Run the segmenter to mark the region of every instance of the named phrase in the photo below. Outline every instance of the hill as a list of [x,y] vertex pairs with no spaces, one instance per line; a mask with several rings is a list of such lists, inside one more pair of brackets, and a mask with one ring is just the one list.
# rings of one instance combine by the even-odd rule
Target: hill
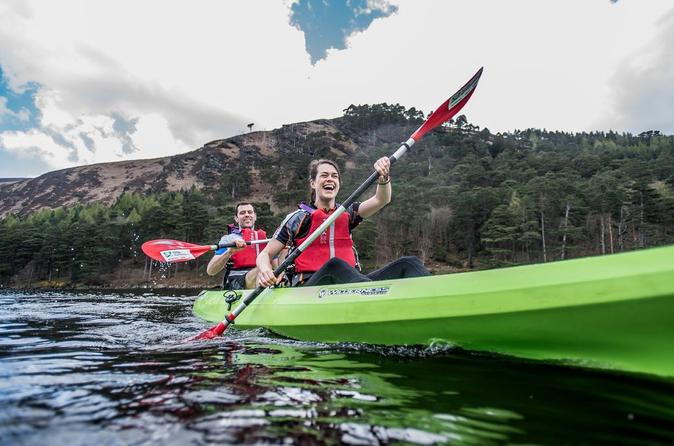
[[[145,194],[184,190],[194,187],[200,190],[211,191],[227,186],[232,196],[240,196],[236,189],[245,187],[247,200],[268,201],[278,184],[272,184],[260,177],[260,167],[264,165],[274,165],[280,158],[298,150],[298,140],[315,140],[321,138],[332,147],[331,154],[338,157],[354,153],[356,146],[355,142],[345,139],[337,141],[339,131],[335,121],[322,120],[290,125],[274,131],[250,133],[227,139],[213,141],[196,150],[183,154],[163,158],[105,163],[70,168],[47,173],[36,178],[22,179],[0,183],[0,218],[9,214],[28,215],[39,210],[93,203],[112,205],[124,192]],[[248,182],[232,181],[223,186],[223,178],[234,175],[244,176]]]

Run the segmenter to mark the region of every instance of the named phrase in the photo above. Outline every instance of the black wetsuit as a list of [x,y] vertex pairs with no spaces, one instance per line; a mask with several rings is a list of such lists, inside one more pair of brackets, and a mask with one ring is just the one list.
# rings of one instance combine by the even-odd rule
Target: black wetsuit
[[333,258],[328,261],[316,272],[311,275],[302,285],[306,286],[327,285],[338,284],[407,278],[414,277],[427,276],[431,274],[417,257],[409,256],[405,256],[393,261],[385,266],[366,275],[354,268],[344,261],[338,258]]

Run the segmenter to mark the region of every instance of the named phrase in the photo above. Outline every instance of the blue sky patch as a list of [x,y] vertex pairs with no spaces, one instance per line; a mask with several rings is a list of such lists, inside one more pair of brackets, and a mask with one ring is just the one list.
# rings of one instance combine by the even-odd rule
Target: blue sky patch
[[375,2],[364,0],[301,0],[291,6],[290,23],[304,33],[306,50],[310,56],[312,64],[326,58],[328,49],[347,49],[346,39],[354,33],[367,29],[374,19],[387,17],[397,12],[398,8],[385,1]]
[[18,92],[12,90],[9,86],[1,66],[0,69],[0,132],[7,131],[24,131],[38,126],[39,112],[35,105],[35,95],[39,88],[39,84],[32,82],[22,86],[22,91]]

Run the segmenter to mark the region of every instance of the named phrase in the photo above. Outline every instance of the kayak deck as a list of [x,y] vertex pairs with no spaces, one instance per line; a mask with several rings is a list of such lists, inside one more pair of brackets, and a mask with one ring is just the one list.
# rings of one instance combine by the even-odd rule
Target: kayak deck
[[[282,335],[302,340],[325,342],[351,342],[391,345],[425,345],[441,340],[468,350],[490,352],[527,358],[571,362],[587,366],[674,376],[674,251],[673,246],[612,255],[493,270],[399,280],[301,288],[282,288],[265,291],[236,320],[235,328],[265,327]],[[205,291],[194,303],[195,314],[212,322],[223,320],[227,306],[222,291]]]

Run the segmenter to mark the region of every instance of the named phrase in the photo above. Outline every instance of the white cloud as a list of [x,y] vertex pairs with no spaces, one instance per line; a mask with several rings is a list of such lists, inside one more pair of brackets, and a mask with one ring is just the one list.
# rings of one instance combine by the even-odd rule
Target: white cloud
[[598,122],[600,126],[610,125],[637,133],[649,130],[658,130],[668,134],[674,134],[674,7],[669,13],[656,23],[657,34],[647,43],[624,59],[615,73],[610,84],[613,91],[611,112]]
[[[92,6],[89,2],[39,2],[6,4],[0,10],[0,19],[11,26],[0,28],[0,61],[12,88],[19,91],[26,82],[34,81],[41,85],[35,102],[41,114],[40,127],[27,133],[7,132],[0,134],[0,144],[7,150],[17,153],[25,150],[33,156],[38,154],[55,168],[95,162],[174,154],[198,147],[206,141],[243,132],[250,119],[220,99],[222,93],[209,89],[208,82],[215,83],[213,68],[226,63],[230,58],[218,55],[213,37],[198,41],[193,24],[208,25],[210,19],[215,30],[224,17],[215,13],[201,20],[187,21],[184,12],[174,7],[172,12],[166,3],[111,2]],[[114,122],[116,115],[138,123],[129,134],[106,130],[101,121]],[[202,52],[201,43],[211,46],[210,51]],[[147,129],[153,129],[155,140],[149,137]],[[163,11],[160,19],[156,12],[160,6]]]
[[23,158],[38,158],[55,167],[61,166],[70,155],[70,151],[62,145],[58,144],[48,135],[41,131],[31,130],[26,132],[4,132],[0,137],[0,145],[4,146],[9,152],[13,152]]
[[[574,131],[593,130],[599,117],[608,114],[612,91],[609,81],[623,60],[655,36],[654,22],[672,6],[670,2],[621,2],[615,5],[608,2],[567,1],[547,2],[534,1],[500,2],[479,1],[458,3],[400,0],[398,14],[388,19],[375,21],[369,30],[351,37],[349,51],[333,52],[326,61],[319,62],[312,80],[320,85],[316,92],[323,91],[322,102],[335,106],[345,101],[358,103],[395,102],[431,111],[481,66],[486,67],[478,91],[465,111],[471,121],[495,131],[503,131],[533,127]],[[342,76],[346,84],[336,88],[329,87],[337,76]],[[619,128],[615,122],[606,123],[606,128]]]
[[[271,129],[286,123],[337,116],[351,103],[395,102],[431,111],[482,66],[486,68],[478,91],[465,111],[471,121],[496,132],[531,127],[576,131],[597,129],[635,130],[644,126],[666,126],[672,102],[672,37],[670,21],[656,22],[672,9],[671,1],[621,2],[568,0],[543,3],[537,0],[452,2],[417,0],[391,1],[399,8],[396,15],[374,21],[366,31],[352,35],[347,50],[335,51],[312,67],[301,32],[289,24],[289,2],[197,0],[189,3],[160,1],[8,0],[0,4],[0,62],[12,88],[19,89],[28,82],[39,83],[40,127],[29,132],[0,132],[0,145],[16,153],[26,150],[39,154],[55,168],[100,161],[169,155],[196,148],[207,141],[244,132],[246,123],[255,122],[255,129]],[[625,62],[649,45],[653,56],[638,64]],[[657,99],[657,108],[644,105]]]
[[10,152],[26,158],[40,158],[54,168],[72,167],[77,165],[134,159],[161,157],[170,154],[184,152],[194,148],[176,140],[168,122],[164,117],[157,114],[144,114],[133,118],[132,133],[126,133],[115,124],[123,117],[102,115],[89,115],[72,118],[64,111],[50,103],[42,109],[46,118],[40,128],[24,132],[5,132],[0,135],[0,145]]

